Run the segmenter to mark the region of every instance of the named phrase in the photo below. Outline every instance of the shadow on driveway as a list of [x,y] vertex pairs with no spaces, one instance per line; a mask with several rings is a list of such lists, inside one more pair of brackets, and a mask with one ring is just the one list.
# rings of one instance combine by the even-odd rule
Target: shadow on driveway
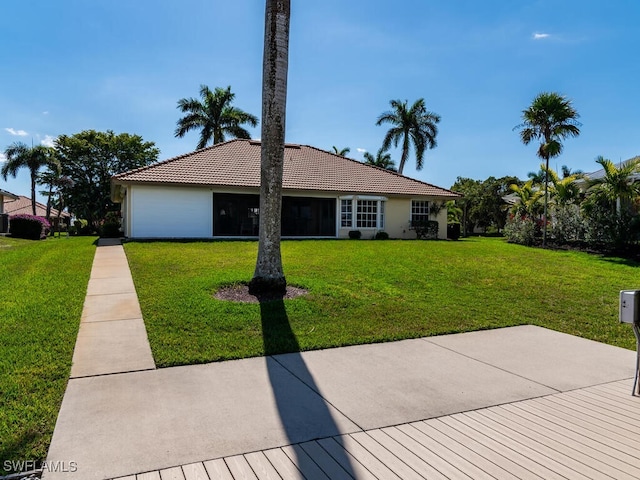
[[[290,444],[294,444],[317,439],[342,435],[331,413],[329,405],[324,398],[314,392],[320,392],[300,353],[300,346],[291,328],[283,299],[260,301],[261,317],[265,355],[269,377],[280,418]],[[282,380],[282,366],[274,356],[288,351],[288,361],[295,364],[306,384],[314,393],[311,400],[301,404]],[[305,478],[317,478],[318,466],[297,447],[293,449],[296,456],[295,462]],[[348,454],[342,448],[332,449],[331,456],[345,471],[344,478],[356,477]],[[342,446],[340,436],[334,439]]]

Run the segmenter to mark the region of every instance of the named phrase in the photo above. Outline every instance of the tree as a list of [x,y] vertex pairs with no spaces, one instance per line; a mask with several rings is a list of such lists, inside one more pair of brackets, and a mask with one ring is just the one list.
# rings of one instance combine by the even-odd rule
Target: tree
[[580,177],[582,177],[584,172],[583,171],[578,169],[573,171],[568,167],[566,165],[562,165],[561,167],[562,177],[566,178],[573,175]]
[[536,188],[534,186],[533,180],[530,179],[522,185],[514,184],[510,185],[510,189],[517,199],[517,200],[512,206],[510,210],[513,215],[535,219],[540,213],[540,200],[542,196],[542,192]]
[[174,136],[182,138],[188,131],[200,129],[200,138],[196,149],[203,149],[212,139],[214,144],[224,142],[227,135],[237,138],[249,139],[252,135],[242,126],[246,124],[256,128],[258,121],[257,117],[231,105],[235,97],[229,85],[226,89],[216,87],[213,93],[206,84],[200,86],[200,95],[202,101],[192,98],[183,98],[179,100],[177,108],[186,115],[178,120]]
[[386,152],[393,144],[396,148],[400,141],[402,144],[402,153],[398,171],[402,174],[412,144],[416,155],[416,170],[422,170],[425,150],[436,148],[437,125],[441,119],[439,115],[426,109],[424,99],[420,98],[408,109],[406,101],[395,100],[389,101],[392,109],[379,116],[376,125],[380,126],[384,123],[389,123],[393,126],[387,132],[383,141],[382,148]]
[[509,193],[509,186],[514,183],[521,184],[520,180],[514,176],[502,177],[497,179],[492,176],[483,181],[474,180],[467,178],[458,177],[451,189],[463,195],[463,199],[457,199],[456,203],[461,206],[463,211],[462,224],[464,235],[473,231],[476,226],[485,229],[492,227],[499,231],[504,228],[507,218],[503,197]]
[[261,152],[261,175],[258,255],[254,275],[249,285],[249,292],[254,295],[284,295],[286,291],[286,280],[283,272],[280,247],[281,231],[282,185],[284,153],[289,34],[290,16],[290,0],[266,0],[263,66]]
[[364,155],[365,161],[364,163],[382,168],[388,170],[393,171],[397,171],[395,167],[395,162],[391,158],[391,154],[387,153],[381,148],[378,151],[375,157],[370,153],[365,151]]
[[53,161],[48,164],[46,171],[38,173],[37,184],[48,187],[47,190],[42,191],[39,193],[47,198],[46,211],[45,217],[47,221],[50,221],[50,217],[53,198],[56,191],[57,182],[61,175],[61,167],[59,162],[55,155],[53,157]]
[[[522,112],[523,123],[513,128],[519,129],[521,141],[526,145],[535,140],[541,140],[537,155],[545,161],[545,171],[549,170],[549,159],[560,155],[563,149],[561,141],[569,137],[577,137],[580,132],[579,126],[581,125],[576,119],[580,117],[569,99],[555,92],[543,92],[536,96],[530,106]],[[544,189],[544,211],[543,234],[543,246],[546,246],[548,197],[548,175],[545,174]]]
[[153,142],[144,142],[141,136],[124,133],[116,135],[113,131],[102,132],[87,130],[70,136],[62,135],[55,141],[55,146],[61,166],[62,175],[68,177],[74,184],[66,190],[66,203],[78,218],[86,219],[89,225],[96,231],[108,212],[116,209],[110,198],[110,183],[113,175],[144,166],[156,161],[159,153]]
[[544,171],[551,183],[551,187],[550,196],[556,205],[565,205],[575,203],[580,199],[581,191],[578,181],[583,176],[580,174],[568,174],[569,170],[563,165],[563,178],[560,178],[557,173],[552,169],[545,170],[543,165],[541,165],[541,171]]
[[640,194],[640,183],[637,179],[640,169],[640,158],[634,158],[617,166],[611,161],[600,156],[595,160],[603,167],[604,175],[600,178],[596,178],[588,181],[587,199],[582,203],[582,211],[586,220],[586,240],[590,243],[597,246],[605,245],[607,249],[611,247],[617,250],[624,249],[636,243],[640,236],[640,218],[637,213]]
[[16,142],[5,149],[6,160],[1,169],[0,173],[5,181],[10,174],[14,179],[21,168],[26,168],[29,170],[31,183],[31,193],[32,213],[36,216],[36,185],[40,168],[54,163],[54,150],[50,147],[39,145],[30,147],[21,142]]
[[350,152],[350,148],[348,147],[344,147],[346,148],[339,149],[335,146],[333,146],[332,149],[333,149],[333,153],[340,156],[345,156]]
[[635,177],[640,171],[640,158],[635,158],[628,162],[617,167],[612,161],[599,155],[595,161],[604,168],[604,176],[588,181],[588,192],[610,203],[615,211],[619,214],[623,205],[628,205],[640,196],[640,183]]

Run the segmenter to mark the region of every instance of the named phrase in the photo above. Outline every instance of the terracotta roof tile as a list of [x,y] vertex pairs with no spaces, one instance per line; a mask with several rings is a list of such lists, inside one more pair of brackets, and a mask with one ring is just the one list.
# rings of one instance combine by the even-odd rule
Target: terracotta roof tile
[[[4,213],[11,215],[25,214],[32,215],[32,210],[31,199],[25,196],[19,195],[16,200],[5,200],[4,205]],[[36,201],[36,216],[46,217],[46,205]],[[51,208],[51,218],[57,217],[58,213],[57,209]],[[69,213],[63,211],[60,217],[70,217]]]
[[[386,170],[368,165],[309,146],[288,144],[285,148],[283,183],[283,190],[331,191],[336,192],[367,194],[414,195],[450,198],[460,197],[457,193]],[[235,139],[131,171],[122,173],[113,177],[113,183],[157,183],[217,186],[260,187],[260,163],[261,147],[259,141]]]

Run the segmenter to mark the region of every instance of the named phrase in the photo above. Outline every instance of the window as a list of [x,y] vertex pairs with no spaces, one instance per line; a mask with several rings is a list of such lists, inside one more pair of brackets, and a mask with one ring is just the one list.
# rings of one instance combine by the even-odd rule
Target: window
[[412,200],[411,211],[411,224],[414,225],[418,223],[422,224],[429,220],[429,201],[419,200]]
[[372,200],[357,200],[357,220],[356,224],[357,228],[377,228],[378,206],[378,201]]
[[352,225],[352,199],[341,199],[341,227],[345,227],[350,228]]
[[347,196],[340,199],[340,213],[341,219],[340,226],[343,228],[384,229],[384,209],[385,197],[362,196]]

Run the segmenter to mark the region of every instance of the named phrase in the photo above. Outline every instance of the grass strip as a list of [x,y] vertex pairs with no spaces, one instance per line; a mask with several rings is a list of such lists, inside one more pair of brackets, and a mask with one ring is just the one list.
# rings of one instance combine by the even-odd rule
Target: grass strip
[[4,286],[0,301],[0,337],[2,341],[0,360],[0,461],[0,471],[7,472],[3,470],[4,462],[26,460],[40,461],[45,459],[69,375],[75,342],[95,248],[93,237],[50,238],[44,241],[31,241],[0,237],[0,277]]

